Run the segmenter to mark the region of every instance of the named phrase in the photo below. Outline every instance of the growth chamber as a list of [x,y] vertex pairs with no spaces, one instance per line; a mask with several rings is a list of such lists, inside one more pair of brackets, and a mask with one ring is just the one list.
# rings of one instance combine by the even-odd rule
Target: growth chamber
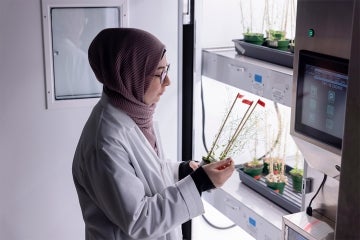
[[[239,0],[220,6],[211,1],[200,1],[195,3],[196,29],[194,89],[193,159],[233,157],[237,170],[223,187],[203,194],[204,199],[255,239],[341,239],[340,234],[337,226],[346,227],[339,216],[341,207],[339,192],[348,192],[341,184],[345,143],[351,144],[344,133],[349,119],[354,116],[348,111],[350,88],[359,79],[358,66],[358,48],[352,43],[359,34],[358,15],[354,1],[277,1],[277,9],[274,1],[259,1],[255,7],[252,1]],[[266,44],[273,30],[285,32],[285,38],[290,40],[286,49],[280,49]],[[262,44],[255,44],[245,41],[244,37],[250,30],[265,34]],[[246,169],[250,162],[260,162],[264,165],[260,174],[253,174]],[[302,174],[299,190],[297,180],[293,177],[295,171]],[[283,188],[277,189],[272,182],[285,182]],[[222,15],[215,21],[212,14]],[[349,155],[359,153],[349,149]],[[360,216],[357,209],[354,216]],[[350,211],[347,207],[341,211]],[[357,199],[346,199],[351,202]]]

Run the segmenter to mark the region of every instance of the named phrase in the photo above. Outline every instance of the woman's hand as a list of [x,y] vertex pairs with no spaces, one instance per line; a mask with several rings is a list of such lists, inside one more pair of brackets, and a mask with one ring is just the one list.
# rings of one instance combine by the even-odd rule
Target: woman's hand
[[200,164],[198,162],[191,160],[189,163],[189,165],[193,170],[194,171],[198,168]]
[[204,170],[216,188],[217,187],[221,187],[230,177],[235,169],[234,162],[231,158],[228,158],[223,160],[208,164],[202,166]]

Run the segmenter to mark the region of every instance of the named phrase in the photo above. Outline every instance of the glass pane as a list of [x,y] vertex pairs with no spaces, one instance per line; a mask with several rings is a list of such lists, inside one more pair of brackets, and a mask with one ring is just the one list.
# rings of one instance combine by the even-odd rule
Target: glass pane
[[112,27],[119,27],[119,9],[115,7],[102,7],[100,8],[55,8],[51,9],[51,16],[53,57],[55,98],[56,100],[89,98],[94,97],[99,97],[102,89],[102,84],[98,82],[89,64],[87,54],[88,48],[92,40],[99,31],[105,28]]

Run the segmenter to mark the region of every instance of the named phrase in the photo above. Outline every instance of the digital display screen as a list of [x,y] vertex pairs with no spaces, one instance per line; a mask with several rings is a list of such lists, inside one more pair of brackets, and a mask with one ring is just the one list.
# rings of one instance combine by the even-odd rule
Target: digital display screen
[[303,50],[299,51],[299,66],[297,92],[295,119],[295,130],[307,136],[339,149],[341,149],[345,118],[346,102],[346,95],[348,83],[348,60]]

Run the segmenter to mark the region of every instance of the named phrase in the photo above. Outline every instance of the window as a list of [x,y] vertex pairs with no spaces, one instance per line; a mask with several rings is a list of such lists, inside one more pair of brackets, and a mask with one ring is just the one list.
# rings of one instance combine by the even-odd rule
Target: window
[[80,106],[88,106],[95,103],[101,95],[102,89],[102,84],[98,82],[88,62],[87,51],[92,40],[98,32],[105,28],[127,26],[127,6],[126,1],[120,0],[79,2],[73,1],[69,2],[57,0],[43,0],[43,22],[46,81],[47,108],[69,107]]

